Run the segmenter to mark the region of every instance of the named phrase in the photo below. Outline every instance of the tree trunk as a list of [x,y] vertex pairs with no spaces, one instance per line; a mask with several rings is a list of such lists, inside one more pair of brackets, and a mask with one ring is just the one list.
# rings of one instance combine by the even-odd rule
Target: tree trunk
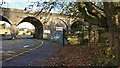
[[116,23],[117,22],[115,16],[116,15],[112,15],[107,17],[107,21],[109,32],[108,30],[109,37],[108,41],[109,39],[109,46],[114,46],[115,47],[114,51],[115,57],[114,62],[113,60],[114,65],[118,65],[119,63],[119,51],[118,53],[119,49],[119,33]]
[[[120,51],[120,12],[118,14],[118,21],[119,25],[118,29],[119,39],[118,37],[119,42],[118,40],[119,44],[118,50]],[[119,55],[119,60],[120,60],[120,53],[119,51],[118,57]],[[120,61],[119,61],[119,65],[120,65]]]
[[107,2],[105,3],[104,4],[104,9],[106,17],[108,27],[109,31],[108,30],[109,36],[109,44],[110,46],[114,46],[115,48],[115,61],[113,63],[116,65],[120,64],[119,63],[119,51],[118,53],[119,49],[119,33],[118,28],[119,30],[118,23],[118,18],[115,17],[119,14],[114,12],[117,12],[114,10],[116,6],[117,2],[115,3],[109,2],[111,3]]
[[118,53],[119,49],[119,32],[118,28],[116,24],[117,23],[115,15],[112,15],[110,19],[110,17],[107,19],[109,31],[108,30],[109,36],[109,44],[110,46],[114,46],[115,48],[115,62],[114,60],[115,65],[118,65],[119,63],[119,51]]
[[89,23],[88,35],[89,37],[88,46],[91,46],[91,25]]
[[115,48],[115,60],[112,62],[116,63],[113,65],[118,65],[119,63],[119,51],[118,53],[119,49],[119,42],[118,35],[119,37],[118,32],[119,31],[115,30],[111,31],[110,29],[109,34],[109,44],[110,46],[114,46]]

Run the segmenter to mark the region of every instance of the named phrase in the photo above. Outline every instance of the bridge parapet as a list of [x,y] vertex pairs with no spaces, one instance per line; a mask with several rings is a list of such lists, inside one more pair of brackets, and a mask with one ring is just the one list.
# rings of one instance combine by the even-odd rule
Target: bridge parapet
[[21,10],[12,8],[0,8],[0,10],[5,11],[17,12],[23,12],[25,10]]

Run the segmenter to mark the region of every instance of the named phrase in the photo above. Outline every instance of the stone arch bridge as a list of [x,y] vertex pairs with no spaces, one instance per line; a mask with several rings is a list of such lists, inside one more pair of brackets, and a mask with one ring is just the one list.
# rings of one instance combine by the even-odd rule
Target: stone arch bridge
[[33,26],[34,24],[35,30],[34,38],[41,39],[43,38],[44,32],[42,31],[46,30],[50,30],[51,32],[51,33],[55,31],[55,27],[64,27],[64,30],[65,28],[68,32],[70,29],[72,24],[73,24],[72,20],[74,20],[69,16],[63,15],[52,13],[47,14],[49,13],[43,13],[43,12],[39,14],[36,16],[35,15],[39,12],[27,11],[26,11],[18,9],[4,8],[0,8],[0,19],[1,21],[5,21],[9,23],[11,25],[10,29],[11,27],[11,36],[12,38],[16,38],[16,29],[17,25],[18,25],[23,22],[30,22]]

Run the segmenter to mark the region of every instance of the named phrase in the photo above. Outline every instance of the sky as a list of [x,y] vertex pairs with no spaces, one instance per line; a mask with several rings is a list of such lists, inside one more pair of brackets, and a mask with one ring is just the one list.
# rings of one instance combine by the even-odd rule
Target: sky
[[[35,29],[35,27],[31,24],[28,22],[24,22],[20,24],[16,27],[19,28],[24,28]],[[28,26],[29,26],[29,27],[28,28]]]
[[[31,3],[29,2],[34,2],[38,0],[3,0],[5,2],[7,3],[3,5],[3,7],[10,8],[11,8],[24,9],[26,7]],[[1,0],[0,1],[0,2],[3,1]]]
[[[46,1],[49,2],[49,0],[0,0],[0,5],[2,1],[7,2],[1,6],[7,8],[15,8],[20,9],[24,9],[29,6],[32,2],[38,2],[36,1],[42,2]],[[51,12],[55,13],[55,10],[52,9]],[[36,9],[35,5],[33,8],[34,9]]]
[[4,21],[0,21],[0,24],[4,24],[4,23],[8,26],[6,27],[10,27],[10,24]]

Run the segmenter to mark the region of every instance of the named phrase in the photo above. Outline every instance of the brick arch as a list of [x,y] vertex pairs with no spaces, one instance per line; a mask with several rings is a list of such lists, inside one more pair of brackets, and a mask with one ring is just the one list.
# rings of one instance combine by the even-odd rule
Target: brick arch
[[18,23],[17,26],[23,22],[28,22],[32,24],[35,28],[35,33],[33,37],[34,38],[38,39],[42,39],[43,37],[43,25],[40,21],[40,20],[34,17],[31,17],[29,16],[25,18]]
[[65,28],[63,29],[66,29],[68,25],[67,26],[67,22],[62,19],[58,18],[53,18],[51,21],[56,23],[53,24],[59,27],[61,27],[61,26]]
[[1,15],[0,16],[0,21],[4,21],[10,24],[11,26],[11,22],[5,17]]
[[65,26],[65,30],[68,30],[68,26],[67,22],[62,19],[58,18],[55,18],[58,20],[62,22]]

